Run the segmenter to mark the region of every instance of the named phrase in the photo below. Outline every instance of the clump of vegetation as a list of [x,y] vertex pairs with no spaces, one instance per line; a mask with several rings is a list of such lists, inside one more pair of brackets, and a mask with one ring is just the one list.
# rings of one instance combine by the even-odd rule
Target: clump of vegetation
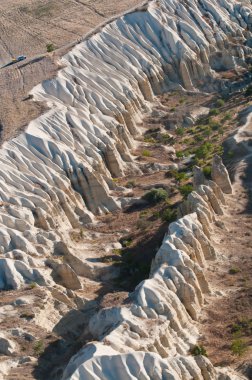
[[151,152],[150,151],[145,149],[145,150],[142,151],[142,156],[145,157],[151,157]]
[[210,121],[210,125],[209,123],[211,129],[214,131],[220,129],[221,128],[221,124],[218,122],[214,121]]
[[217,106],[219,107],[223,107],[225,104],[225,100],[223,99],[218,99],[216,103]]
[[170,207],[166,208],[162,213],[161,218],[164,222],[170,223],[174,221],[175,219],[176,221],[176,210],[172,209]]
[[175,132],[178,136],[183,136],[185,131],[183,127],[180,127],[176,129]]
[[204,159],[212,152],[213,148],[213,144],[209,142],[205,142],[205,143],[200,146],[200,147],[196,149],[195,154],[196,158],[200,159]]
[[160,202],[164,201],[168,198],[168,194],[167,191],[161,188],[157,188],[159,189],[152,189],[146,193],[144,194],[142,198],[148,202],[148,203],[152,204],[156,204]]
[[217,116],[220,112],[218,109],[214,108],[210,110],[209,113],[210,116]]
[[231,346],[231,350],[234,355],[241,356],[244,354],[247,349],[247,346],[244,340],[242,339],[235,339],[237,340],[233,340]]
[[235,268],[231,268],[229,271],[229,274],[233,275],[239,273],[240,271],[240,269],[236,267]]
[[54,44],[50,43],[49,42],[46,46],[46,49],[48,53],[52,52],[56,49],[55,48]]
[[37,287],[37,283],[35,282],[33,282],[29,284],[29,288],[32,289],[33,289]]
[[179,189],[180,193],[184,196],[182,197],[186,197],[193,191],[193,187],[192,184],[187,184],[180,186]]
[[197,356],[201,355],[207,357],[207,352],[205,348],[203,347],[205,346],[200,345],[196,345],[191,349],[191,353],[193,356]]
[[181,151],[177,151],[176,154],[177,159],[178,158],[182,158],[184,155],[185,154]]
[[235,154],[233,150],[229,150],[227,153],[228,158],[231,159],[233,158]]
[[151,143],[152,143],[152,144],[156,142],[155,138],[151,137],[147,135],[147,136],[144,137],[144,142]]
[[129,247],[132,243],[133,239],[129,237],[129,238],[122,240],[122,242],[121,243],[124,248]]
[[174,170],[171,173],[172,175],[176,180],[177,181],[180,183],[182,181],[187,179],[187,175],[186,172]]
[[223,122],[227,121],[232,119],[232,117],[231,113],[226,113],[222,119]]
[[112,251],[114,255],[121,255],[122,253],[122,249],[113,249],[113,251]]
[[136,186],[136,182],[133,180],[131,180],[127,182],[126,185],[127,188],[134,188]]
[[33,347],[34,353],[36,356],[40,356],[44,351],[44,342],[41,340],[37,340],[39,341],[36,341]]
[[211,179],[211,166],[205,166],[203,169],[203,173],[207,179]]

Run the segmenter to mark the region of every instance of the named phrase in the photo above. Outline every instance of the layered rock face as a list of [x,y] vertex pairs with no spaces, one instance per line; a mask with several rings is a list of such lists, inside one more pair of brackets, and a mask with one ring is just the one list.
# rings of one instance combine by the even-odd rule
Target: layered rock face
[[[209,260],[216,260],[216,252],[209,239],[212,224],[216,221],[216,216],[223,213],[223,206],[225,199],[222,191],[218,185],[211,181],[206,181],[201,173],[202,183],[197,183],[197,190],[192,192],[180,210],[182,214],[190,212],[168,226],[169,230],[153,262],[149,279],[139,284],[132,296],[132,303],[128,306],[103,309],[89,321],[89,329],[97,343],[91,343],[82,349],[70,362],[63,377],[64,380],[91,379],[157,379],[237,379],[241,377],[233,373],[224,372],[213,367],[208,359],[202,356],[193,356],[190,352],[197,341],[199,335],[195,324],[204,301],[204,297],[210,290],[204,275],[204,268]],[[199,179],[199,171],[195,174]],[[213,163],[215,168],[217,159]]]
[[[33,90],[34,99],[46,102],[50,108],[49,112],[31,122],[25,132],[16,138],[4,144],[0,152],[0,197],[1,201],[0,222],[0,247],[2,258],[6,255],[12,262],[1,263],[1,272],[5,267],[16,277],[15,286],[32,279],[36,282],[37,274],[29,271],[29,267],[42,267],[41,257],[49,256],[54,252],[55,244],[62,240],[66,230],[94,221],[94,215],[119,209],[123,200],[113,198],[109,192],[116,187],[111,178],[142,170],[135,165],[129,151],[134,145],[134,138],[138,133],[138,124],[141,120],[141,115],[149,109],[153,96],[169,89],[182,88],[193,90],[199,87],[211,90],[217,86],[215,79],[216,61],[221,62],[221,70],[246,65],[244,56],[252,51],[245,43],[251,36],[251,8],[233,1],[219,0],[185,1],[161,0],[151,2],[142,8],[125,15],[104,27],[101,31],[75,47],[63,60],[64,67],[55,79],[42,83]],[[0,284],[2,289],[12,287],[14,283],[9,283],[6,275]],[[41,270],[39,276],[46,280]],[[22,267],[15,260],[23,261]],[[217,85],[226,87],[222,81]]]

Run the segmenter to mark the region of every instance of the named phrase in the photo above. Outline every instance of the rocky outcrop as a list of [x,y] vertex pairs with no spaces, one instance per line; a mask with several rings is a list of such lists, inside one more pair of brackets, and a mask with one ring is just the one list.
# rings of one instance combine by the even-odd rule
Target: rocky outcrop
[[221,159],[218,155],[215,155],[212,165],[212,169],[211,173],[213,181],[220,187],[223,192],[227,194],[231,194],[232,192],[232,188],[229,176],[227,170],[224,165]]
[[[223,68],[246,66],[245,55],[251,54],[252,49],[244,43],[251,38],[251,8],[232,1],[197,1],[160,0],[150,2],[142,8],[121,17],[103,27],[100,31],[81,42],[62,59],[64,67],[53,80],[43,82],[32,91],[33,99],[46,102],[51,110],[30,123],[24,133],[3,145],[0,151],[0,199],[1,203],[0,220],[0,251],[3,256],[17,250],[31,257],[52,255],[56,243],[64,240],[65,231],[94,221],[95,215],[116,210],[126,203],[123,198],[117,199],[111,196],[111,190],[115,188],[112,177],[141,172],[130,154],[142,115],[148,111],[155,95],[174,88],[193,90],[199,87],[205,91],[226,87],[226,82],[218,83],[214,70],[220,69],[216,65],[216,57],[221,54]],[[222,182],[223,190],[230,191],[230,184]],[[217,184],[219,174],[217,168],[213,170]],[[37,267],[39,262],[35,260],[30,266]]]
[[4,355],[9,356],[14,354],[16,349],[16,344],[3,333],[1,331],[0,336],[0,354]]
[[181,213],[189,213],[170,225],[169,230],[153,262],[149,279],[144,281],[137,287],[132,295],[132,301],[129,306],[115,307],[103,309],[90,320],[89,330],[93,337],[99,343],[92,343],[83,348],[70,362],[63,376],[63,380],[80,379],[133,379],[137,378],[152,379],[188,379],[192,377],[196,379],[239,379],[239,375],[226,373],[214,368],[208,359],[202,356],[192,356],[191,351],[196,343],[199,336],[195,322],[198,318],[205,296],[210,290],[204,275],[204,270],[209,260],[216,260],[217,254],[209,239],[212,223],[223,208],[223,195],[217,184],[211,181],[208,185],[198,183],[198,171],[196,171],[197,192],[192,192],[181,209]]
[[53,273],[53,277],[56,283],[57,283],[63,286],[68,289],[75,290],[80,289],[82,288],[81,283],[77,275],[76,274],[68,264],[59,264],[55,266]]

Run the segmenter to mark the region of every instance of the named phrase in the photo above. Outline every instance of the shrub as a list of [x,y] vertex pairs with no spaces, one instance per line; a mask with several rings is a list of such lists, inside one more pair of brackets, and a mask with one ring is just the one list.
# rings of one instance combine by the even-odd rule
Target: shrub
[[134,180],[131,180],[127,182],[126,185],[127,188],[133,188],[137,185],[136,184]]
[[212,108],[209,112],[210,117],[211,116],[215,116],[219,114],[221,112],[215,108],[213,110]]
[[232,268],[229,270],[229,274],[233,275],[239,273],[240,271],[240,269],[238,268]]
[[121,255],[122,253],[122,249],[113,249],[112,251],[114,255]]
[[33,289],[37,287],[37,283],[35,282],[33,282],[29,284],[29,288],[32,289]]
[[198,159],[203,159],[207,157],[212,150],[213,149],[213,145],[209,142],[206,142],[197,149],[196,148],[195,155]]
[[39,341],[36,341],[33,347],[35,355],[39,356],[40,355],[44,352],[44,342],[41,340],[37,340]]
[[210,126],[213,131],[214,130],[219,130],[217,129],[221,128],[221,124],[217,122],[213,121],[210,123]]
[[127,238],[129,239],[126,239],[122,241],[122,245],[124,248],[129,247],[132,243],[133,239],[131,238]]
[[226,113],[223,118],[222,121],[224,121],[224,122],[232,119],[232,117],[231,113]]
[[184,128],[180,127],[176,129],[175,132],[178,136],[182,136],[184,133]]
[[144,137],[144,142],[150,143],[154,144],[156,141],[154,138],[147,135],[147,136]]
[[219,107],[223,107],[225,105],[225,101],[222,99],[218,99],[216,103],[217,106]]
[[234,355],[241,356],[243,355],[247,348],[247,347],[243,339],[237,339],[233,341],[231,345],[231,350]]
[[167,199],[168,198],[168,194],[167,191],[161,188],[157,188],[159,189],[153,189],[148,192],[145,194],[141,197],[149,203],[156,204]]
[[186,184],[179,187],[179,189],[180,193],[185,197],[189,195],[193,190],[193,186],[190,184]]
[[235,154],[234,155],[234,151],[230,150],[227,152],[227,155],[229,159],[233,158]]
[[183,180],[187,179],[187,174],[184,172],[180,172],[176,170],[174,170],[171,172],[174,178],[179,182],[181,182]]
[[163,221],[169,223],[173,222],[176,218],[176,210],[172,209],[168,207],[168,208],[165,209],[162,214],[161,217]]
[[142,152],[142,156],[145,157],[150,157],[151,156],[151,152],[148,150],[143,150]]
[[205,176],[207,179],[211,179],[211,166],[206,166],[203,168],[203,172]]
[[201,345],[197,345],[193,347],[191,351],[191,353],[193,356],[197,356],[202,355],[207,357],[207,352],[205,348],[203,348],[205,347]]
[[55,50],[55,46],[51,43],[49,43],[46,45],[46,49],[48,53],[49,53]]
[[183,153],[182,151],[177,151],[176,154],[177,159],[178,158],[182,158],[184,154]]

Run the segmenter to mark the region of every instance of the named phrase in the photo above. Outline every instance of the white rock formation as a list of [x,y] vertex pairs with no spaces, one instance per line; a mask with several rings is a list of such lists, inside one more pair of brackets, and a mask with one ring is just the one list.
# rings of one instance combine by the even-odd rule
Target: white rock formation
[[[32,91],[35,100],[45,101],[51,110],[29,124],[25,132],[11,141],[5,143],[0,151],[0,199],[1,203],[0,218],[0,253],[15,261],[10,252],[20,251],[29,256],[50,256],[54,250],[55,243],[64,239],[65,231],[93,221],[95,214],[116,210],[121,206],[121,201],[112,197],[109,192],[115,187],[110,177],[122,176],[130,172],[140,172],[130,154],[143,112],[149,109],[154,95],[179,86],[192,91],[198,87],[212,89],[216,88],[215,74],[211,67],[211,63],[219,53],[224,57],[222,65],[245,66],[245,54],[251,53],[252,49],[242,44],[247,38],[251,38],[251,8],[238,4],[233,0],[197,1],[160,0],[151,2],[143,8],[125,15],[110,23],[88,39],[80,43],[62,59],[65,69],[60,70],[56,78],[42,83]],[[35,263],[28,265],[34,268],[39,266]],[[2,280],[0,288],[6,287]]]
[[221,159],[218,155],[215,155],[212,165],[212,175],[211,173],[214,182],[220,187],[223,192],[227,194],[231,194],[232,192],[232,188],[229,176],[227,170],[224,165]]
[[[219,185],[200,185],[197,192],[191,193],[184,207],[191,213],[184,216],[169,226],[169,230],[153,262],[149,279],[144,281],[136,288],[130,306],[115,307],[103,309],[90,320],[89,329],[94,339],[101,341],[87,345],[72,359],[67,367],[63,376],[63,380],[126,379],[215,379],[237,379],[242,378],[232,373],[229,377],[228,371],[224,376],[223,372],[213,367],[207,358],[200,356],[193,357],[190,351],[196,343],[198,338],[198,332],[194,321],[198,318],[204,299],[204,295],[210,291],[204,275],[204,268],[209,260],[216,259],[216,253],[208,238],[212,223],[222,207],[223,203],[221,190],[216,191]],[[213,194],[221,194],[216,196],[213,203]]]

